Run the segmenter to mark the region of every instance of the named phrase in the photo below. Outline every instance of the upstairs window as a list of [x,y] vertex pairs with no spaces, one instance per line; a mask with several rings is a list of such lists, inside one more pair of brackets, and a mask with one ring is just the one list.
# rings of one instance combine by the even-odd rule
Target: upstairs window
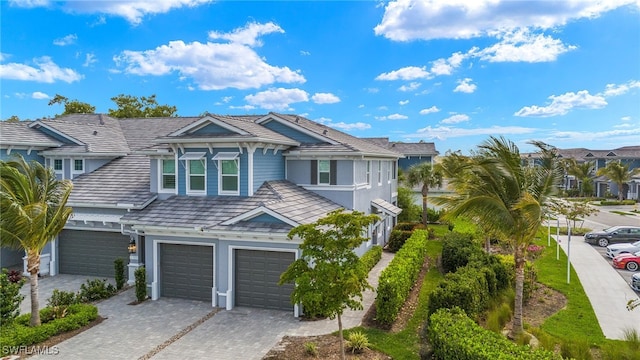
[[214,161],[217,161],[219,189],[218,192],[221,195],[239,195],[240,175],[240,171],[239,152],[221,152],[216,154],[213,158]]
[[382,183],[382,161],[378,161],[377,164],[377,172],[378,184],[381,185]]
[[318,184],[325,185],[330,185],[330,161],[328,160],[318,160],[317,165],[318,163]]
[[62,173],[63,169],[63,160],[61,159],[54,159],[53,162],[53,167],[55,172],[58,173]]
[[371,161],[366,161],[366,183],[370,185],[371,183]]
[[188,192],[193,193],[205,193],[206,175],[206,166],[203,159],[197,160],[188,160]]
[[175,191],[176,185],[176,172],[175,161],[172,159],[161,159],[161,190],[171,190]]
[[84,160],[80,159],[76,159],[75,161],[74,159],[74,172],[84,172]]

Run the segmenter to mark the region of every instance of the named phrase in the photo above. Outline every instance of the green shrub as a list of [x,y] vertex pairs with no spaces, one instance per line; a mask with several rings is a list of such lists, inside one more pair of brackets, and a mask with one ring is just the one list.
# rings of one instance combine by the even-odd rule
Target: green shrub
[[123,288],[125,283],[125,270],[124,259],[120,258],[118,258],[114,260],[114,269],[115,273],[114,276],[116,284],[116,289],[119,290]]
[[463,310],[469,317],[475,318],[482,312],[487,309],[488,303],[490,298],[488,285],[484,273],[477,268],[472,266],[466,266],[453,273],[448,273],[445,277],[429,295],[428,309],[430,315],[442,308],[450,308],[457,307]]
[[20,305],[25,296],[20,294],[20,290],[25,282],[19,272],[15,271],[10,272],[6,269],[2,269],[0,276],[0,327],[10,323],[20,314]]
[[410,238],[412,234],[412,231],[392,230],[387,247],[390,252],[396,252],[400,250],[403,246],[408,238]]
[[469,234],[464,234],[457,232],[451,232],[446,234],[443,239],[442,262],[443,272],[451,272],[456,271],[457,268],[466,266],[469,261],[474,254],[482,253],[483,251],[478,245],[473,242],[473,236]]
[[441,309],[430,316],[427,331],[427,338],[431,345],[434,357],[436,359],[478,360],[513,359],[531,360],[562,359],[560,356],[545,350],[532,350],[527,346],[520,346],[510,341],[502,335],[494,333],[479,326],[460,309]]
[[146,271],[144,266],[136,269],[134,273],[135,279],[135,290],[136,300],[139,302],[145,301],[147,297],[146,276]]
[[88,279],[83,285],[82,283],[77,296],[80,302],[87,303],[104,299],[108,298],[114,295],[117,291],[115,287],[107,282],[107,279],[96,279],[90,280]]
[[506,324],[511,318],[512,312],[510,304],[502,303],[498,308],[488,313],[485,327],[489,330],[496,333],[500,333]]
[[30,314],[25,314],[18,316],[11,325],[0,327],[0,356],[6,355],[13,348],[30,345],[44,341],[52,336],[77,329],[88,324],[99,316],[97,309],[94,305],[86,304],[75,304],[68,307],[66,317],[54,319],[52,315],[53,309],[48,307],[41,310],[40,313],[41,319],[52,319],[48,322],[43,322],[41,326],[35,327],[30,327],[29,322]]
[[376,309],[376,318],[380,323],[390,325],[397,317],[400,309],[404,304],[409,293],[415,283],[424,263],[427,249],[427,233],[422,230],[415,230],[412,236],[407,240],[405,244],[396,254],[394,258],[380,276],[375,303]]
[[366,349],[368,349],[371,344],[369,343],[367,335],[360,331],[354,331],[349,333],[347,337],[346,346],[350,349],[352,353],[362,353]]
[[50,298],[47,303],[49,307],[64,306],[68,306],[74,304],[80,303],[80,297],[73,292],[62,291],[57,289],[54,289]]
[[304,344],[305,352],[309,355],[315,357],[317,357],[319,353],[318,351],[317,344],[316,344],[312,342],[307,342],[305,343]]
[[369,273],[372,268],[379,262],[382,256],[382,251],[383,251],[381,246],[374,246],[368,250],[360,259],[362,265],[365,272]]
[[406,231],[413,231],[416,226],[420,224],[419,223],[413,222],[400,222],[395,225],[393,229],[393,230]]
[[619,205],[633,205],[637,202],[636,201],[632,199],[628,199],[626,200],[621,200],[623,201],[615,200],[602,200],[600,203],[600,205],[604,206]]

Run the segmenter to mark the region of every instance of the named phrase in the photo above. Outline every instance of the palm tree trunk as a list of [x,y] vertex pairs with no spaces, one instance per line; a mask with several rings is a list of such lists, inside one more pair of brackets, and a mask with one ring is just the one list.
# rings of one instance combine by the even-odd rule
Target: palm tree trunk
[[623,200],[623,189],[624,183],[619,183],[618,186],[618,200],[621,201]]
[[513,321],[510,336],[514,338],[523,331],[523,301],[524,279],[524,267],[525,263],[524,252],[517,247],[514,253],[515,265],[515,297]]
[[422,205],[423,209],[422,214],[422,219],[423,223],[425,226],[426,229],[428,225],[428,213],[427,208],[428,210],[427,203],[428,190],[429,189],[424,186],[423,185],[422,194]]
[[341,318],[341,314],[339,312],[337,316],[339,328],[340,351],[341,359],[344,360],[345,360],[345,351],[344,347],[343,330]]
[[30,275],[30,286],[31,308],[31,312],[30,325],[33,327],[41,325],[39,310],[38,287],[38,276],[40,264],[40,254],[30,251],[27,254],[27,270]]

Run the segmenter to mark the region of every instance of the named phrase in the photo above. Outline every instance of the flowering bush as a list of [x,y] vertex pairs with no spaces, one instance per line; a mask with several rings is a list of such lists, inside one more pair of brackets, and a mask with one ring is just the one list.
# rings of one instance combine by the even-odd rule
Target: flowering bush
[[543,246],[535,245],[529,245],[527,248],[527,252],[529,255],[531,259],[536,259],[540,254],[544,248]]

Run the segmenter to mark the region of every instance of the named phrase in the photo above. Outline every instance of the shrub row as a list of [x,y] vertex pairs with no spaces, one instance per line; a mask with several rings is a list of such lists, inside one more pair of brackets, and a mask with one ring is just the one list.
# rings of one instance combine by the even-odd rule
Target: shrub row
[[360,259],[362,265],[365,272],[368,273],[380,260],[382,256],[382,247],[376,245],[367,251]]
[[451,232],[444,235],[443,242],[442,256],[441,260],[443,271],[447,273],[456,271],[458,268],[466,266],[472,257],[480,255],[483,251],[478,245],[473,242],[473,236],[470,234],[465,234],[457,232]]
[[415,230],[413,234],[396,254],[394,258],[387,267],[380,275],[375,304],[376,304],[377,320],[383,324],[391,324],[397,317],[400,309],[404,303],[411,289],[414,285],[420,272],[426,256],[427,232],[422,230]]
[[38,343],[44,341],[52,336],[77,329],[88,324],[98,317],[97,307],[89,304],[76,304],[68,307],[64,317],[56,318],[54,314],[55,309],[50,307],[45,308],[40,311],[40,315],[42,319],[54,319],[44,323],[39,327],[29,327],[30,314],[25,314],[18,316],[11,325],[3,326],[0,330],[0,355],[5,355],[12,349],[22,346],[26,346]]
[[600,205],[606,206],[613,205],[633,205],[637,202],[636,201],[632,199],[628,199],[626,200],[621,200],[623,201],[615,200],[602,200],[600,203]]
[[441,309],[430,316],[427,331],[427,337],[431,345],[433,353],[435,359],[481,360],[512,359],[534,360],[557,359],[562,359],[562,357],[545,350],[533,350],[529,347],[517,345],[501,335],[485,329],[478,325],[460,309]]
[[4,267],[0,273],[0,327],[13,321],[20,314],[20,305],[25,296],[20,293],[20,290],[24,284],[25,280],[18,271],[13,270],[10,272],[6,269]]
[[407,239],[411,238],[413,231],[396,230],[392,230],[389,237],[389,241],[387,246],[388,250],[392,252],[396,252],[400,250],[405,243]]

